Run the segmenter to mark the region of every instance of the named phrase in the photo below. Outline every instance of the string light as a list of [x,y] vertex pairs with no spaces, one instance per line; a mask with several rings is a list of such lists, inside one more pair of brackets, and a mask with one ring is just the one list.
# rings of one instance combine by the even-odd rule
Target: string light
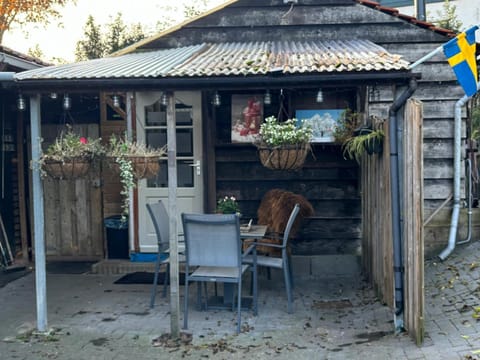
[[63,106],[64,110],[69,110],[71,107],[71,99],[68,94],[65,94],[64,97],[63,102]]
[[168,105],[168,98],[166,93],[164,92],[161,97],[161,105],[166,106]]
[[120,97],[118,95],[114,95],[113,98],[113,106],[118,108],[119,106],[120,108]]
[[264,97],[264,104],[269,105],[271,104],[271,95],[269,90],[266,90]]
[[218,92],[216,91],[213,98],[213,105],[217,107],[221,105],[221,98]]
[[319,89],[317,93],[316,100],[317,103],[322,103],[324,99],[323,98],[323,93],[322,89]]
[[24,98],[22,94],[19,94],[17,101],[17,106],[18,110],[23,111],[26,109],[26,103]]

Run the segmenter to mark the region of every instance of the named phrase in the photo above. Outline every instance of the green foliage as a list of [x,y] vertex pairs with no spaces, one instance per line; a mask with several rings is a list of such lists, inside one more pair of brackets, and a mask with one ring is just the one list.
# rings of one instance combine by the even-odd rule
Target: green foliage
[[240,209],[235,197],[233,196],[228,197],[228,196],[223,197],[225,198],[220,198],[217,202],[216,212],[219,213],[227,214],[231,214],[240,213]]
[[104,45],[102,40],[101,27],[95,23],[95,21],[92,15],[89,15],[86,23],[84,29],[84,40],[77,41],[75,55],[77,61],[82,61],[92,59],[100,58],[104,56]]
[[344,157],[349,159],[356,160],[359,164],[363,154],[367,148],[373,146],[373,142],[378,142],[382,143],[384,138],[384,134],[383,130],[380,129],[376,130],[372,130],[367,133],[358,135],[359,136],[353,136],[347,139],[343,144],[343,151]]
[[123,198],[122,211],[122,221],[125,221],[129,213],[129,194],[130,190],[136,187],[136,182],[133,165],[130,157],[135,156],[158,156],[158,159],[165,154],[166,149],[164,148],[157,149],[148,147],[144,144],[135,142],[128,139],[126,135],[119,137],[112,135],[110,138],[106,152],[108,157],[113,157],[119,168],[120,174],[120,180],[122,184],[122,189],[121,194]]
[[273,116],[267,117],[260,128],[261,142],[268,146],[294,145],[307,143],[311,140],[313,131],[310,125],[303,123],[301,127],[297,127],[297,119],[289,119],[284,122],[280,122]]
[[106,25],[107,31],[102,30],[101,26],[96,24],[92,15],[89,15],[84,30],[84,39],[77,42],[75,55],[77,61],[101,58],[143,39],[145,35],[141,24],[139,23],[128,26],[124,23],[121,13],[117,13],[116,17]]
[[445,0],[444,2],[442,11],[437,11],[437,17],[431,20],[436,26],[452,30],[456,32],[460,32],[461,28],[463,27],[463,23],[458,19],[456,12],[456,5],[451,4],[449,0]]
[[74,133],[71,127],[67,125],[67,131],[60,134],[51,145],[48,146],[41,158],[44,160],[67,161],[76,158],[83,158],[92,160],[97,157],[101,157],[104,153],[103,147],[101,144],[101,139],[94,139],[78,136],[80,135]]
[[354,131],[360,126],[363,114],[354,112],[350,109],[346,109],[340,118],[333,132],[333,135],[336,143],[342,144],[353,135]]

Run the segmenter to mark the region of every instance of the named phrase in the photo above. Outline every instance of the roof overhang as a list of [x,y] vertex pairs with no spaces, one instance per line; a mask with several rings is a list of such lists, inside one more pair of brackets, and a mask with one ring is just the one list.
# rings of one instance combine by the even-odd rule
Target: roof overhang
[[414,78],[419,79],[422,75],[408,71],[399,71],[395,72],[317,74],[254,76],[218,77],[176,78],[127,78],[105,79],[73,79],[25,80],[8,84],[21,89],[25,92],[38,92],[65,91],[72,92],[117,91],[166,90],[232,90],[245,88],[254,89],[298,87],[307,88],[312,87],[339,87],[369,85],[385,83],[396,84],[403,84]]
[[389,53],[382,47],[370,41],[361,39],[337,41],[268,41],[262,42],[203,44],[146,52],[49,67],[22,72],[15,75],[15,85],[23,89],[50,91],[60,89],[72,91],[110,89],[123,90],[146,89],[224,89],[245,87],[254,88],[297,86],[305,87],[323,85],[339,86],[347,82],[351,85],[355,82],[360,83],[399,82],[412,77],[408,64],[401,56]]

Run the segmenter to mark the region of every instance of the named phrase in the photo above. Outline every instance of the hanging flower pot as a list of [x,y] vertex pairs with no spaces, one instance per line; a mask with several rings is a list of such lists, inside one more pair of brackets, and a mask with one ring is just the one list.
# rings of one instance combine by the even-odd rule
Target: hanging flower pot
[[50,144],[40,158],[39,163],[43,175],[46,175],[56,179],[70,180],[83,177],[87,174],[94,160],[103,155],[104,151],[99,139],[92,139],[80,136],[74,133],[71,127],[67,124],[67,131],[60,134],[51,145]]
[[303,167],[305,161],[310,148],[310,144],[300,144],[298,145],[285,145],[273,147],[259,146],[257,147],[261,164],[269,169],[278,170],[297,170]]
[[310,150],[310,141],[312,137],[312,128],[307,124],[303,124],[295,119],[289,119],[283,122],[279,122],[275,117],[272,116],[265,119],[265,121],[261,126],[260,131],[261,141],[256,144],[260,160],[262,165],[270,169],[279,170],[297,170],[303,167],[308,153]]
[[[160,170],[160,164],[158,155],[126,155],[122,157],[125,161],[130,163],[132,168],[131,175],[136,179],[134,180],[148,179],[152,178],[156,176]],[[109,164],[113,170],[117,173],[121,173],[121,169],[116,157],[108,156]]]
[[42,166],[42,170],[50,177],[57,179],[70,180],[83,177],[87,175],[90,168],[91,163],[91,159],[82,158],[77,158],[60,160],[44,159]]

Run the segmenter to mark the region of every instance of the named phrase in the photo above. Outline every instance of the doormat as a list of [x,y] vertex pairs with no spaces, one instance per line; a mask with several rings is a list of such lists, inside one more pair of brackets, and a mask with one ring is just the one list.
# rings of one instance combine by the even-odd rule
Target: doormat
[[46,264],[46,269],[47,273],[54,274],[85,274],[90,272],[93,264],[97,262],[93,261],[48,261]]
[[[125,275],[114,282],[114,284],[152,284],[154,277],[154,273],[150,272],[134,272]],[[164,282],[165,272],[160,272],[158,277],[157,284],[162,285]],[[185,275],[182,273],[180,273],[179,281],[180,285],[183,285],[185,281]],[[169,284],[169,279],[166,283]]]
[[30,269],[22,269],[24,270],[14,271],[1,271],[0,274],[0,288],[4,287],[6,285],[11,282],[16,280],[32,272],[31,271]]

